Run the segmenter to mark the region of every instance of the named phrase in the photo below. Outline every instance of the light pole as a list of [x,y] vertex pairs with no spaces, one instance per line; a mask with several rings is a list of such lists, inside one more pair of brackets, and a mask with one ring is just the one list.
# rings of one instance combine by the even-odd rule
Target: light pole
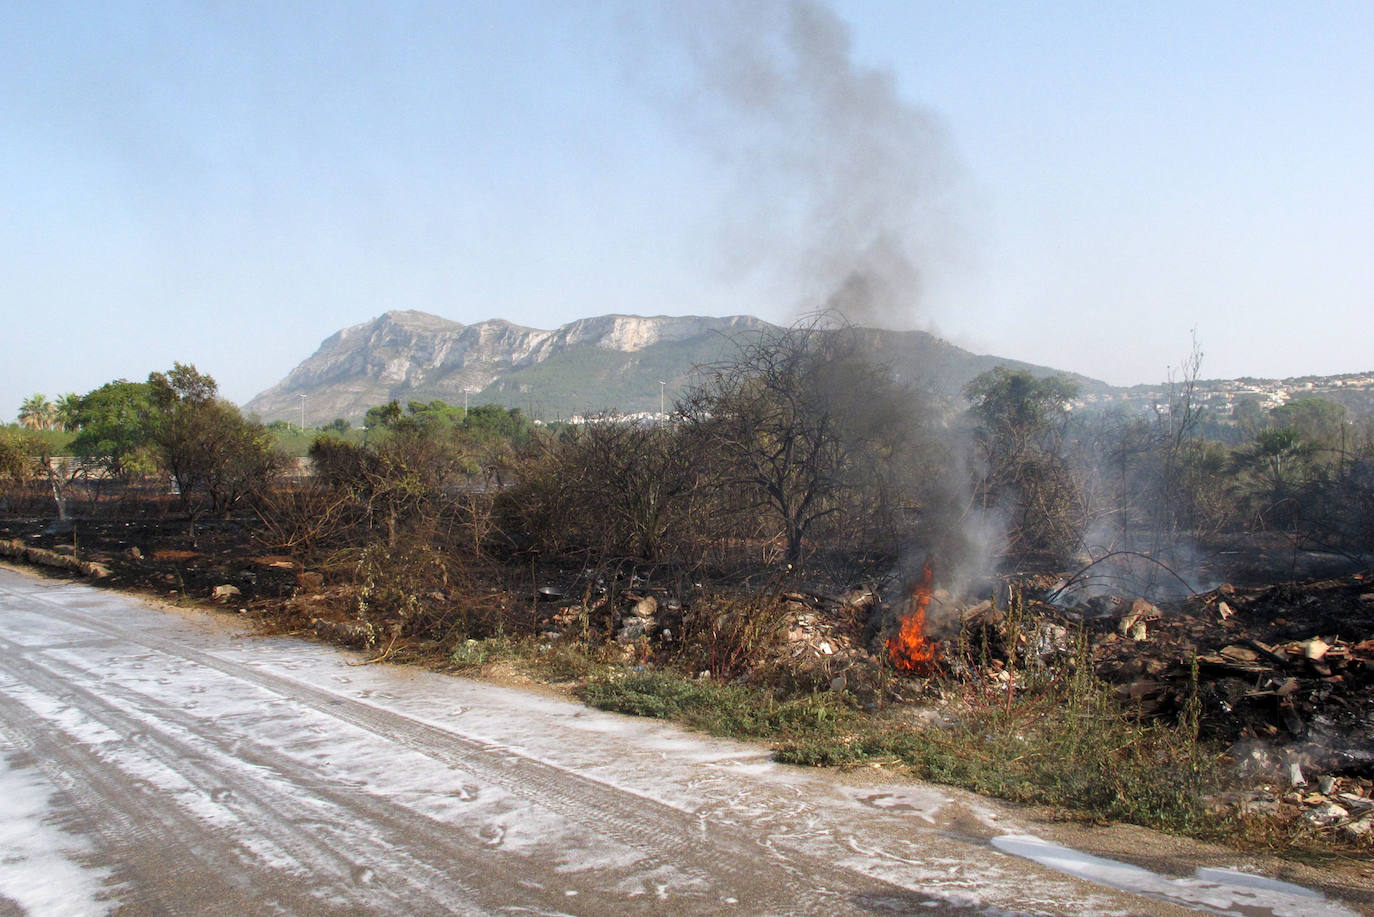
[[307,394],[301,393],[297,396],[301,399],[300,404],[300,428],[303,432],[305,428],[305,411]]
[[659,413],[661,417],[665,415],[665,387],[666,383],[662,380],[659,380],[658,384],[660,385],[660,409]]

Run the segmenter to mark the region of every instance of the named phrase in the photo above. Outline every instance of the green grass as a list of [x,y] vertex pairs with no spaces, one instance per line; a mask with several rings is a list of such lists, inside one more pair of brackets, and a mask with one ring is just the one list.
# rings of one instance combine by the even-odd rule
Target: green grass
[[673,721],[716,735],[774,742],[780,762],[809,766],[856,766],[878,763],[903,767],[919,778],[1017,802],[1049,806],[1084,817],[1126,822],[1202,837],[1218,837],[1234,829],[1234,822],[1207,809],[1206,798],[1221,789],[1224,777],[1216,753],[1200,744],[1189,727],[1142,721],[1115,705],[1106,687],[1090,679],[1047,683],[1020,693],[1008,705],[1003,694],[987,695],[981,686],[962,685],[959,699],[945,708],[943,725],[898,724],[892,717],[859,713],[841,694],[817,693],[781,699],[765,688],[689,678],[669,671],[649,669],[593,678],[583,687],[585,701],[598,708]]
[[804,738],[812,741],[835,740],[863,719],[841,695],[820,693],[780,699],[767,689],[706,679],[692,679],[669,671],[647,669],[589,679],[583,689],[583,698],[593,706],[622,713],[671,720],[714,735],[748,739]]

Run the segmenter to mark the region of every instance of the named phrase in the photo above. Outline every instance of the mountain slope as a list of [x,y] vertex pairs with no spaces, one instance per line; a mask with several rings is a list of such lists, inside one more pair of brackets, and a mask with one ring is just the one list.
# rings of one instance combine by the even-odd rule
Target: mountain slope
[[[331,335],[281,382],[250,400],[244,409],[266,420],[300,420],[304,395],[305,423],[316,426],[340,416],[356,423],[369,408],[392,400],[497,403],[525,409],[537,418],[549,420],[605,410],[626,412],[657,411],[663,395],[668,404],[698,378],[694,368],[731,357],[738,337],[778,329],[752,316],[688,317],[608,315],[579,320],[552,330],[529,329],[497,319],[466,325],[423,312],[394,311]],[[941,394],[956,394],[968,380],[998,364],[1029,369],[1039,375],[1054,372],[1047,368],[970,353],[922,331],[860,331],[876,360],[886,363],[903,379]]]

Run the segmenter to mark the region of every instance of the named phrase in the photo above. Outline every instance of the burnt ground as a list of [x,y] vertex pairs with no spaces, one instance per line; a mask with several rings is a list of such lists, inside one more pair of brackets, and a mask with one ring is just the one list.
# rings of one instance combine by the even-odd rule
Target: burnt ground
[[[1198,683],[1204,732],[1234,744],[1234,754],[1257,772],[1295,764],[1310,778],[1318,774],[1374,779],[1374,581],[1363,573],[1345,577],[1244,589],[1228,586],[1176,603],[1121,605],[1119,611],[1088,622],[1097,672],[1118,685],[1123,696],[1139,702],[1144,712],[1177,712]],[[1282,776],[1298,784],[1297,771],[1283,770]]]
[[[1315,826],[1340,827],[1363,821],[1374,832],[1374,574],[1352,570],[1349,558],[1295,552],[1279,538],[1267,543],[1212,545],[1201,575],[1219,585],[1204,592],[1151,603],[1130,592],[1096,589],[1091,599],[1056,589],[1064,583],[1051,578],[1025,580],[1025,619],[1019,623],[1018,659],[1052,659],[1072,652],[1072,634],[1086,634],[1093,668],[1116,688],[1123,702],[1146,715],[1177,717],[1191,698],[1200,698],[1202,734],[1228,747],[1238,769],[1260,787],[1246,803],[1259,811],[1309,816]],[[126,521],[82,520],[66,525],[39,518],[0,518],[0,557],[36,548],[48,560],[78,557],[105,587],[242,609],[276,628],[311,627],[320,636],[348,644],[348,636],[301,614],[301,605],[313,602],[311,616],[329,608],[318,574],[303,572],[292,558],[260,551],[247,521],[204,521],[192,528],[183,519],[152,513]],[[851,604],[795,595],[798,613],[788,639],[806,646],[819,665],[854,673],[880,656],[872,631],[872,617]],[[1005,611],[989,604],[965,606],[946,600],[938,615],[993,635],[1005,634]],[[608,629],[637,623],[629,612],[611,611]],[[531,604],[508,593],[499,601],[508,606]],[[553,603],[535,603],[558,626]],[[977,675],[1000,676],[994,668]]]
[[166,599],[215,600],[216,587],[231,586],[238,591],[216,601],[261,609],[290,597],[296,589],[298,565],[291,557],[270,555],[256,550],[246,522],[217,520],[200,522],[193,528],[184,520],[168,520],[151,515],[133,520],[77,520],[64,523],[47,519],[25,518],[0,519],[0,540],[98,564],[100,586],[143,593]]

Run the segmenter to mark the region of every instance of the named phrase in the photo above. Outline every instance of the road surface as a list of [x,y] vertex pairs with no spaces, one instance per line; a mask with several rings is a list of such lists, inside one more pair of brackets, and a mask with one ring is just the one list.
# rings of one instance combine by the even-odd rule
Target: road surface
[[1224,868],[1172,877],[1078,854],[978,797],[915,783],[877,783],[774,765],[760,747],[706,738],[656,723],[592,711],[563,699],[403,668],[358,665],[359,656],[299,640],[247,636],[231,616],[156,608],[130,597],[0,567],[0,914],[674,914],[930,914],[951,913],[1324,915],[1358,913],[1350,906],[1299,887]]

